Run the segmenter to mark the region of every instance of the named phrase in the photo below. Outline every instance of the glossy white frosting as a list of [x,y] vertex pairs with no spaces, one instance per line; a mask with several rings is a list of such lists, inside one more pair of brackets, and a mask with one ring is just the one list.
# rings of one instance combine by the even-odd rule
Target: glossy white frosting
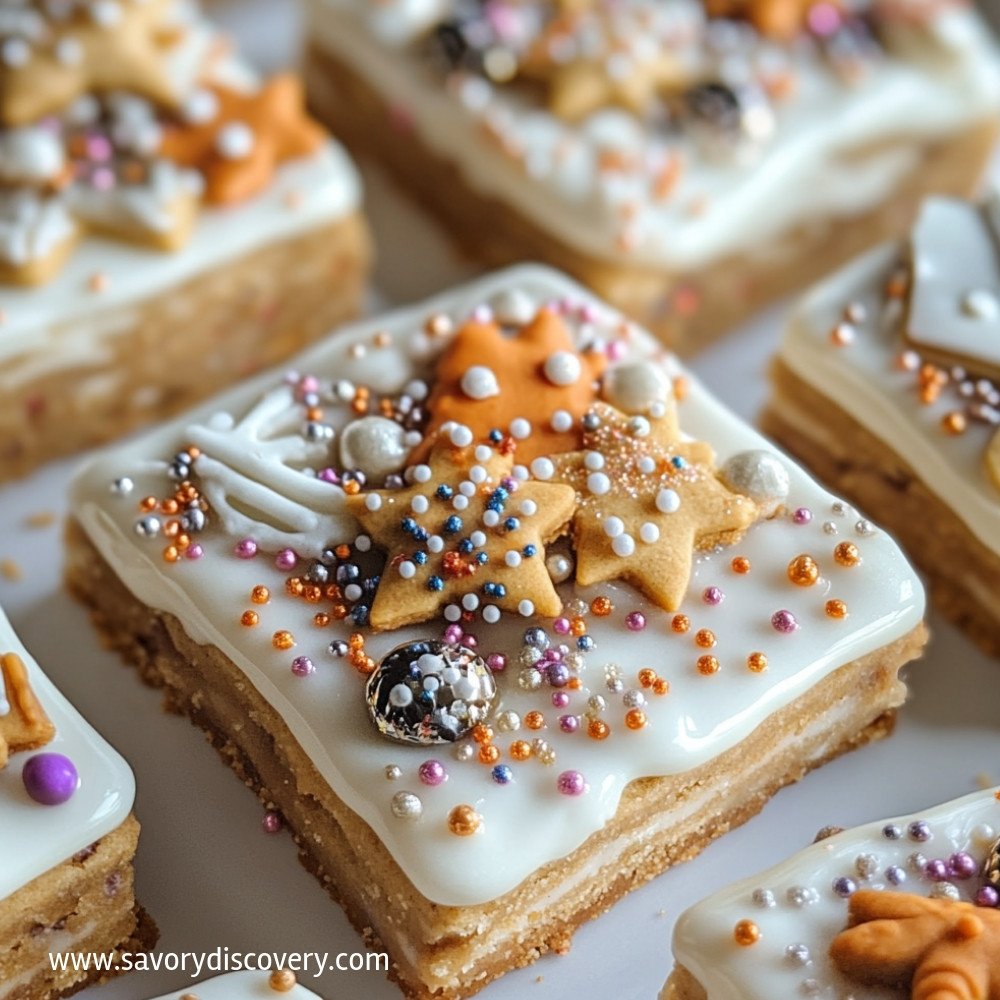
[[[791,57],[797,77],[795,95],[778,106],[776,132],[753,162],[719,163],[700,155],[688,139],[674,140],[646,128],[627,112],[607,108],[571,126],[515,92],[476,79],[451,89],[403,45],[453,5],[394,1],[374,6],[362,0],[310,0],[310,41],[333,54],[370,82],[425,146],[458,167],[472,190],[501,200],[544,226],[555,237],[594,257],[676,268],[697,268],[730,254],[761,250],[768,240],[812,219],[858,215],[890,196],[897,182],[919,164],[921,142],[940,140],[971,124],[993,118],[1000,106],[1000,67],[990,35],[972,8],[952,7],[937,15],[928,44],[912,46],[906,57],[892,53],[874,65],[857,86],[844,86],[815,55]],[[668,198],[655,197],[649,179],[675,154],[683,158],[680,179]],[[647,165],[637,172],[602,176],[598,160],[608,150]],[[498,129],[520,152],[515,160],[483,135],[485,128]],[[887,148],[858,160],[856,150],[889,142]],[[637,0],[654,9],[653,17],[667,16],[660,5]]]
[[[914,372],[902,371],[894,361],[905,347],[899,335],[899,302],[887,307],[883,291],[886,282],[907,253],[903,244],[891,244],[876,249],[852,262],[808,294],[792,316],[780,350],[781,360],[817,393],[844,410],[903,459],[930,491],[940,498],[987,549],[1000,554],[1000,496],[988,478],[982,457],[995,428],[971,420],[965,433],[954,437],[942,431],[941,421],[955,406],[955,400],[946,393],[929,406],[920,403]],[[839,349],[831,344],[829,335],[849,302],[861,302],[868,316],[856,325],[856,335],[850,345]],[[948,212],[929,211],[923,214],[920,231],[923,239],[928,238],[927,228],[937,222],[947,224]],[[935,238],[952,244],[945,228]]]
[[[358,210],[361,202],[361,181],[345,150],[332,139],[312,155],[282,164],[265,190],[248,201],[229,207],[202,207],[188,242],[179,251],[158,250],[94,235],[84,236],[59,274],[38,288],[19,288],[0,285],[0,363],[30,352],[46,353],[49,364],[59,365],[59,357],[74,350],[69,339],[91,349],[102,350],[101,339],[113,337],[128,321],[127,307],[154,297],[255,250],[321,227]],[[257,87],[256,76],[227,47],[226,38],[201,15],[197,3],[173,0],[173,16],[183,27],[182,42],[169,52],[168,70],[183,105],[209,81],[236,89]],[[84,214],[120,223],[132,217],[153,231],[169,228],[162,214],[175,188],[178,197],[190,190],[190,172],[160,167],[153,182],[131,194],[132,202],[102,204],[97,194],[87,194]],[[0,219],[0,254],[10,240]],[[102,278],[101,292],[95,292],[90,284],[95,275]],[[40,253],[56,239],[51,235],[35,250]],[[54,231],[51,222],[44,232]]]
[[[189,429],[223,411],[238,420],[281,380],[280,373],[266,374],[140,439],[101,455],[79,474],[73,488],[73,512],[105,558],[140,601],[177,615],[193,640],[220,648],[278,711],[331,788],[373,828],[420,892],[440,904],[480,904],[511,890],[536,869],[571,852],[614,815],[623,789],[636,777],[686,772],[741,741],[766,719],[841,665],[908,633],[922,619],[923,589],[893,541],[880,532],[858,536],[854,511],[832,512],[833,498],[790,463],[789,508],[811,507],[813,522],[796,526],[788,516],[756,525],[738,546],[698,558],[682,610],[692,618],[691,635],[672,635],[669,616],[623,584],[592,587],[580,595],[612,594],[617,611],[609,618],[588,617],[589,631],[597,643],[568,712],[583,713],[589,693],[606,695],[613,735],[603,743],[559,731],[547,692],[529,694],[516,685],[514,661],[500,677],[497,711],[542,709],[549,722],[547,729],[498,736],[503,751],[511,738],[546,737],[558,758],[551,767],[534,760],[516,766],[512,784],[496,785],[484,765],[456,761],[447,747],[405,747],[380,738],[366,716],[362,681],[349,665],[325,652],[330,639],[348,636],[349,624],[318,630],[310,623],[317,606],[280,598],[284,577],[273,568],[273,553],[246,561],[232,556],[236,537],[211,526],[199,538],[205,557],[168,566],[160,557],[163,542],[140,539],[134,529],[138,498],[164,488],[164,460],[189,443]],[[480,304],[516,298],[529,309],[554,300],[582,304],[594,310],[593,322],[570,325],[579,337],[620,330],[623,319],[573,282],[546,268],[527,266],[497,273],[424,303],[352,326],[294,360],[296,370],[372,386],[372,393],[396,391],[427,368],[445,338],[429,338],[422,330],[428,316],[442,312],[461,322]],[[736,451],[772,447],[695,384],[679,410],[683,430],[716,446],[720,463]],[[624,730],[622,700],[605,689],[604,665],[618,662],[626,688],[635,687],[638,668],[651,665],[671,682],[671,694],[648,700],[648,728],[638,733]],[[529,619],[505,616],[497,626],[474,625],[483,654],[499,649],[514,658]],[[693,631],[703,626],[716,630],[721,671],[711,678],[698,675]],[[441,620],[369,638],[367,649],[376,659],[405,639],[441,636]],[[457,803],[473,804],[485,818],[484,831],[462,839],[449,834],[444,818]],[[800,552],[813,552],[825,579],[812,589],[791,586],[785,567]],[[632,327],[625,358],[655,358],[673,375],[681,369],[646,333]],[[416,791],[423,799],[423,817],[412,825],[393,816],[389,801],[400,790]],[[257,582],[271,587],[272,604],[257,607],[262,619],[258,629],[241,628],[239,619]],[[591,791],[574,799],[555,793],[556,776],[566,768],[584,772]],[[437,789],[421,786],[415,770],[427,758],[442,759],[451,777]],[[864,561],[853,570],[835,566],[831,549],[844,538],[857,541]],[[778,608],[792,609],[802,626],[794,635],[777,635],[769,619]],[[822,606],[829,595],[847,600],[851,616],[838,622],[826,617]],[[299,643],[291,652],[276,652],[268,640],[278,628],[290,628]],[[765,650],[771,663],[765,674],[751,674],[743,664],[749,651]],[[298,655],[309,655],[318,669],[306,679],[292,675],[289,662]],[[624,616],[633,609],[644,610],[649,624],[641,633],[626,632]],[[700,598],[705,587],[718,584],[726,594],[723,604],[709,608]],[[728,568],[734,554],[748,555],[755,569],[742,578]],[[111,495],[109,484],[126,475],[136,484],[128,497]],[[340,428],[350,416],[347,406],[327,409],[326,419]],[[378,349],[371,338],[379,331],[390,334],[392,343]],[[384,768],[395,763],[403,770],[399,780],[387,781]],[[836,536],[823,532],[826,520],[835,522]],[[566,583],[559,590],[568,600],[576,594]]]
[[[993,830],[992,841],[1000,834],[1000,805],[994,791],[983,791],[915,814],[857,827],[816,843],[767,871],[734,884],[690,908],[679,919],[674,932],[673,948],[676,961],[688,969],[706,989],[708,1000],[772,1000],[803,995],[822,1000],[897,1000],[899,991],[861,986],[843,976],[826,956],[833,937],[847,926],[847,901],[831,889],[835,879],[846,875],[862,888],[886,888],[885,869],[896,865],[906,870],[906,881],[889,889],[929,896],[932,883],[916,874],[907,859],[916,851],[930,858],[947,858],[956,851],[967,851],[981,862],[991,842],[984,834]],[[760,940],[750,948],[734,943],[733,928],[742,918],[754,921],[761,930]],[[874,854],[879,865],[871,879],[859,878],[854,861],[862,854]],[[813,888],[819,894],[815,902],[796,907],[786,895],[792,887]],[[906,834],[910,822],[927,820],[933,837],[919,843]],[[807,946],[811,958],[807,965],[787,959],[785,949],[794,943]],[[981,883],[978,878],[954,881],[964,899],[971,899]],[[776,899],[773,907],[759,906],[752,897],[757,888],[771,891]],[[881,831],[889,822],[900,826],[904,834],[897,840],[886,840]]]
[[317,995],[299,982],[290,990],[279,992],[271,988],[268,983],[269,974],[265,972],[249,971],[244,970],[225,974],[196,984],[183,986],[179,989],[150,1000],[180,1000],[184,997],[189,996],[202,1000],[280,1000],[285,997],[289,1000],[316,1000]]
[[[86,722],[55,687],[21,643],[5,615],[0,608],[0,654],[13,651],[26,665],[31,686],[56,729],[55,739],[40,750],[13,753],[6,767],[0,770],[0,909],[7,896],[117,828],[128,817],[133,805],[135,790],[133,775],[125,761]],[[20,776],[26,761],[39,752],[61,753],[73,761],[81,778],[78,790],[67,802],[57,806],[42,806],[28,797]]]

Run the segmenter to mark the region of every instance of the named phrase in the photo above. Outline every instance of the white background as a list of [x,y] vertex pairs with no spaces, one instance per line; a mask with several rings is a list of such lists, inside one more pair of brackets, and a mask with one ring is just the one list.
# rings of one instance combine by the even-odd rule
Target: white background
[[[27,480],[0,489],[0,558],[13,558],[25,572],[19,583],[0,578],[0,599],[21,636],[59,687],[134,766],[139,789],[136,810],[143,826],[137,864],[138,896],[161,927],[160,950],[356,951],[363,945],[336,905],[299,865],[290,837],[261,832],[262,809],[187,720],[162,713],[159,696],[98,645],[85,613],[61,589],[60,525],[31,529],[27,517],[40,511],[65,512],[65,488],[76,462],[54,464]],[[700,858],[660,877],[578,932],[570,956],[547,958],[488,987],[483,1000],[614,996],[618,1000],[655,998],[671,967],[669,935],[678,912],[718,886],[771,864],[810,842],[817,829],[827,824],[849,825],[927,806],[972,791],[982,777],[1000,784],[1000,663],[977,652],[963,637],[932,613],[933,640],[926,659],[908,669],[912,694],[893,739],[839,760],[778,795],[758,818],[711,846]],[[382,301],[399,302],[422,296],[476,272],[474,266],[455,257],[430,222],[369,171],[368,200],[381,256],[376,281]],[[737,412],[751,420],[766,397],[766,363],[778,339],[782,309],[764,315],[697,359],[692,368]],[[226,22],[258,64],[272,69],[292,60],[296,44],[296,6],[277,0],[218,0],[209,8]],[[328,973],[320,980],[304,980],[327,1000],[399,1000],[399,991],[378,973]],[[183,972],[139,973],[81,995],[87,1000],[137,1000],[192,988]]]

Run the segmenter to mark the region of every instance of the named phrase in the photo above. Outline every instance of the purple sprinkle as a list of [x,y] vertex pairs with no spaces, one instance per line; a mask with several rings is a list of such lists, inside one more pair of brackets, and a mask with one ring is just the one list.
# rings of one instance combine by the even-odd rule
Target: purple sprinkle
[[204,550],[200,544],[194,544],[189,546],[185,553],[186,558],[190,560],[198,560],[203,556]]
[[722,603],[726,597],[723,592],[718,586],[710,586],[704,590],[702,597],[705,604],[714,606]]
[[642,631],[646,626],[646,619],[644,614],[639,611],[633,611],[626,616],[625,623],[629,631],[636,632]]
[[547,671],[547,675],[549,683],[552,687],[560,688],[565,687],[570,678],[570,673],[568,668],[562,663],[551,663]]
[[457,644],[463,639],[463,630],[461,626],[457,624],[449,624],[444,630],[443,636],[446,643],[451,644]]
[[946,881],[949,877],[948,866],[944,859],[929,859],[923,869],[923,874],[928,880],[936,882]]
[[854,894],[857,890],[857,883],[851,878],[842,876],[835,879],[832,886],[835,893],[842,898],[846,898]]
[[486,659],[486,663],[491,670],[495,672],[501,672],[507,667],[507,658],[505,654],[495,652],[490,654]]
[[418,775],[421,782],[426,785],[433,787],[439,786],[447,780],[448,774],[443,764],[439,761],[435,759],[428,759],[421,764],[418,769]]
[[902,831],[898,825],[890,823],[883,827],[882,834],[885,839],[890,840],[896,840],[900,839],[902,835]]
[[1000,892],[992,886],[982,886],[976,894],[975,901],[977,905],[985,907],[996,907],[1000,901]]
[[579,727],[579,719],[576,715],[566,714],[559,717],[559,725],[561,730],[566,733],[575,733]]
[[79,776],[76,766],[68,757],[58,753],[47,752],[37,754],[28,759],[22,770],[22,781],[29,796],[37,803],[53,806],[64,803],[70,799],[79,786]]
[[777,631],[783,634],[788,634],[792,633],[798,629],[799,625],[795,617],[792,612],[786,609],[782,609],[775,612],[771,617],[771,625]]
[[557,788],[560,793],[569,796],[578,796],[584,794],[587,790],[587,785],[581,772],[574,770],[569,770],[561,773],[557,779]]
[[292,673],[299,677],[305,677],[310,675],[315,672],[315,666],[312,660],[306,656],[298,656],[292,662],[291,667]]
[[962,879],[967,879],[972,877],[978,873],[979,866],[974,858],[966,852],[961,851],[951,855],[948,861],[948,872],[951,877]]
[[811,522],[812,518],[812,513],[810,509],[805,507],[798,507],[793,514],[793,522],[798,525],[805,525]]
[[929,826],[925,821],[919,820],[911,823],[908,828],[908,835],[911,840],[919,842],[925,842],[930,840],[932,836]]
[[261,821],[261,825],[264,832],[271,835],[279,833],[283,826],[283,822],[281,814],[273,810],[266,810]]
[[571,631],[571,623],[569,619],[565,617],[559,617],[554,620],[553,625],[553,630],[559,635],[568,635]]
[[560,690],[552,693],[551,700],[553,707],[560,709],[568,707],[570,700],[568,692]]
[[905,870],[898,866],[891,866],[886,869],[885,875],[888,881],[892,884],[897,886],[906,881],[907,876]]

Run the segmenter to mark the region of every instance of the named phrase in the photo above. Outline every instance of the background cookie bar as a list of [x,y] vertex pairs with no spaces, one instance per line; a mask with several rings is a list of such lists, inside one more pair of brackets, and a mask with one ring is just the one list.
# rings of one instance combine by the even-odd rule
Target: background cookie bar
[[21,644],[0,609],[0,999],[5,1000],[55,1000],[110,974],[74,968],[53,969],[52,958],[89,952],[121,954],[153,945],[156,929],[134,903],[132,864],[140,828],[131,813],[135,787],[129,767],[87,724],[53,686]]
[[259,81],[234,57],[226,40],[181,0],[81,2],[64,5],[26,3],[7,13],[0,31],[0,337],[0,479],[23,473],[42,461],[118,435],[136,424],[173,413],[241,375],[280,360],[356,310],[370,257],[357,177],[346,155],[304,112],[300,82],[290,75]]
[[352,327],[296,359],[291,376],[269,374],[90,464],[73,485],[68,578],[106,639],[208,733],[224,757],[294,832],[304,862],[343,905],[356,926],[390,953],[396,978],[411,997],[462,997],[547,951],[565,951],[578,924],[759,810],[774,792],[826,760],[888,732],[906,691],[896,674],[924,643],[921,587],[891,539],[821,489],[707,395],[651,337],[571,281],[542,267],[505,271],[407,309]]
[[800,995],[825,998],[851,995],[859,1000],[903,1000],[910,997],[993,997],[1000,986],[1000,791],[980,792],[926,811],[841,832],[835,827],[820,831],[815,844],[776,867],[719,892],[688,910],[679,920],[674,935],[675,969],[665,988],[661,1000],[763,1000]]
[[280,970],[270,973],[251,971],[240,971],[222,975],[201,983],[181,989],[157,998],[157,1000],[269,1000],[317,1000],[317,995],[297,981],[294,974],[286,970]]
[[971,193],[995,137],[1000,84],[993,45],[971,7],[914,0],[852,4],[765,0],[759,3],[688,0],[664,4],[652,0],[502,3],[311,0],[306,71],[311,105],[359,150],[374,154],[421,203],[437,212],[474,257],[496,264],[536,258],[566,269],[679,349],[691,351],[768,301],[793,290],[905,226],[923,193]]
[[1000,572],[1000,308],[1000,267],[996,200],[978,207],[959,200],[929,199],[907,242],[889,245],[863,256],[807,296],[791,321],[773,370],[773,395],[763,417],[763,426],[826,480],[896,532],[917,563],[928,574],[936,604],[988,651],[1000,655],[1000,595],[995,584]]

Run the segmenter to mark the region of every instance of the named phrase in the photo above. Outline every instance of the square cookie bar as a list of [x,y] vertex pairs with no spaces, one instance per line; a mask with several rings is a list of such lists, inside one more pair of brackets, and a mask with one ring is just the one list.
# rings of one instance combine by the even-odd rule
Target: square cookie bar
[[897,672],[924,644],[922,588],[892,540],[821,489],[695,384],[650,336],[561,274],[521,266],[345,330],[295,361],[295,373],[268,375],[90,463],[73,484],[67,577],[106,639],[204,729],[232,767],[292,829],[304,860],[367,936],[389,952],[402,989],[412,997],[462,997],[547,951],[564,951],[578,924],[759,810],[775,791],[831,757],[887,733],[906,692]]
[[289,74],[261,81],[232,53],[230,43],[185,0],[87,0],[52,4],[34,0],[5,9],[0,35],[0,481],[184,408],[237,378],[276,363],[357,311],[369,262],[368,236],[361,212],[359,179],[345,152],[304,112],[301,83]]
[[87,724],[51,683],[19,640],[0,609],[0,1000],[51,1000],[68,995],[118,971],[77,969],[71,960],[82,953],[110,955],[112,960],[155,944],[156,928],[136,905],[133,893],[133,862],[140,828],[133,815],[134,779],[126,762]]
[[799,996],[830,1000],[847,996],[860,1000],[905,1000],[921,998],[986,999],[998,995],[1000,979],[1000,790],[979,792],[926,811],[844,831],[828,827],[820,831],[814,844],[776,867],[716,893],[683,914],[675,929],[673,947],[676,965],[660,1000],[763,1000]]
[[893,530],[930,579],[932,595],[942,611],[992,655],[1000,655],[1000,362],[1000,207],[995,199],[979,206],[956,199],[928,199],[908,240],[882,247],[862,257],[808,295],[792,317],[773,369],[773,394],[763,417],[763,427],[829,483]]
[[299,983],[294,973],[286,970],[279,970],[271,973],[245,970],[229,973],[164,995],[154,1000],[320,1000],[316,994]]
[[311,105],[356,150],[375,155],[422,205],[436,211],[469,253],[494,265],[536,259],[563,268],[686,354],[765,304],[808,283],[862,250],[901,232],[928,191],[971,195],[994,141],[1000,97],[1000,72],[993,43],[971,5],[921,0],[862,0],[858,3],[765,0],[541,0],[480,3],[473,0],[310,0],[306,77]]

